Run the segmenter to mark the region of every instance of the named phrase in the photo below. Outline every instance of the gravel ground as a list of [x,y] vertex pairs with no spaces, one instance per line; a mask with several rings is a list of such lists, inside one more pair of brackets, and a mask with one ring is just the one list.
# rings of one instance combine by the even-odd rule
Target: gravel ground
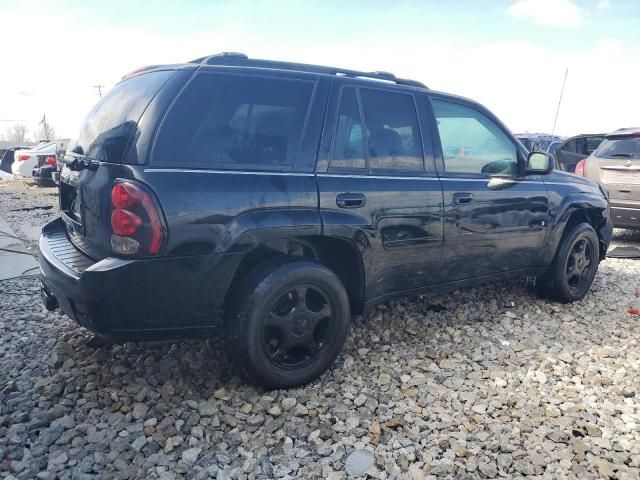
[[[37,276],[0,282],[0,478],[38,479],[187,478],[343,478],[362,475],[372,478],[479,478],[540,476],[546,478],[640,478],[640,328],[628,309],[640,305],[634,291],[640,284],[640,260],[608,259],[602,264],[590,294],[578,304],[562,305],[538,299],[522,285],[493,285],[383,304],[364,317],[356,317],[345,349],[332,371],[305,388],[268,392],[244,384],[220,353],[219,340],[183,342],[173,344],[92,346],[90,335],[63,316],[44,312],[39,299]],[[9,210],[57,203],[52,190],[0,183],[0,211],[17,233],[25,220],[44,221],[56,210]],[[640,244],[639,233],[616,231],[617,242]]]

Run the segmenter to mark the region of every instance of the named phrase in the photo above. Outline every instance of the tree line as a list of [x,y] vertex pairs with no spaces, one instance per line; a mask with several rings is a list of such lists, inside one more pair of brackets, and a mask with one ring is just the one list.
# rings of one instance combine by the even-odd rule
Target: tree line
[[[16,123],[6,128],[2,135],[2,140],[19,143],[25,142],[30,140],[28,133],[29,133],[26,125],[22,123]],[[42,140],[50,140],[55,138],[56,134],[55,128],[45,118],[39,125],[38,129],[32,131],[33,139],[37,141]]]

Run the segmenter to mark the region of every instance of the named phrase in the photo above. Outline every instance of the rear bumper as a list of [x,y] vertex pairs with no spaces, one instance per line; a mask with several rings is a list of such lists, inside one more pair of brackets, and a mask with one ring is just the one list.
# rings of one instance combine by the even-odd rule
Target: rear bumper
[[636,229],[640,228],[640,207],[634,208],[611,205],[611,216],[613,224],[616,228],[631,228]]
[[230,281],[242,257],[237,254],[217,254],[132,260],[115,258],[95,260],[82,253],[68,238],[60,218],[44,226],[40,241],[40,263],[43,299],[49,308],[59,305],[66,315],[93,332],[103,336],[125,340],[151,340],[205,336],[220,325],[224,302]]

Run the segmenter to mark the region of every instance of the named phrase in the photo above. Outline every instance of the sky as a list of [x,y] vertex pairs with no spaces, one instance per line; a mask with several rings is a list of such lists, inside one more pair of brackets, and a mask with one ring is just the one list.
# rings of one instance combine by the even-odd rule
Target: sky
[[34,132],[44,114],[61,138],[74,137],[84,117],[98,98],[97,84],[108,90],[125,74],[144,65],[182,62],[222,51],[244,52],[250,57],[318,64],[369,71],[382,70],[421,81],[433,89],[470,97],[492,110],[514,132],[551,132],[566,68],[568,73],[555,133],[563,135],[609,132],[621,127],[640,126],[640,0],[485,0],[481,1],[397,0],[282,0],[188,1],[0,0],[1,35],[0,40],[0,134],[18,120]]

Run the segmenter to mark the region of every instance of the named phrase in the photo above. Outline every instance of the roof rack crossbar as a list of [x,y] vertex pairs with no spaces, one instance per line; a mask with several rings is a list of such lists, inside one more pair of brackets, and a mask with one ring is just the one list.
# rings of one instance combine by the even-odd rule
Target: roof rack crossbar
[[249,59],[245,54],[233,52],[223,52],[223,53],[202,57],[188,62],[204,65],[239,66],[243,66],[260,68],[281,69],[331,75],[339,75],[351,77],[360,77],[393,82],[397,84],[427,89],[429,87],[418,81],[400,78],[389,72],[380,71],[368,72],[346,69],[313,65],[300,63],[255,59]]

